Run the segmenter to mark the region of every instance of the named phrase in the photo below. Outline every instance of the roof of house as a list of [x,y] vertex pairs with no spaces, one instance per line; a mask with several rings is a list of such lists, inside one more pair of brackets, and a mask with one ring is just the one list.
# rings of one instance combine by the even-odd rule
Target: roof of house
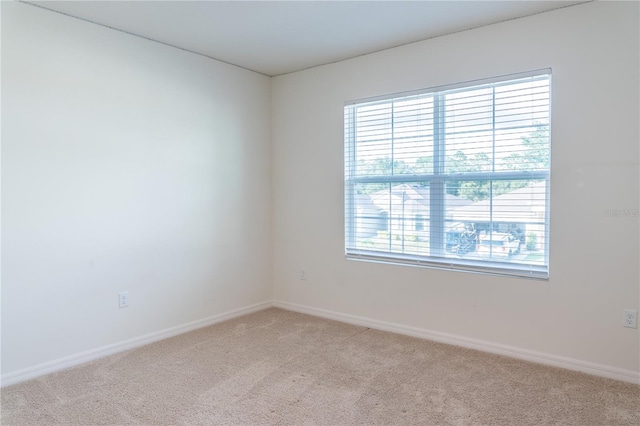
[[[370,201],[366,200],[363,196],[368,196],[364,194],[358,194],[357,201],[362,208],[368,208],[371,202],[380,211],[388,211],[395,207],[403,205],[405,208],[424,211],[426,216],[428,216],[430,207],[430,187],[421,185],[400,184],[391,187],[391,190],[385,189],[369,195]],[[471,204],[471,200],[466,199],[449,194],[445,194],[445,209],[449,211],[459,207]]]
[[[491,220],[506,222],[529,222],[536,219],[546,209],[546,182],[537,182],[526,187],[497,196],[490,200],[484,200],[476,202],[449,194],[445,194],[445,209],[449,218],[462,222],[487,222]],[[370,194],[356,194],[356,208],[371,214],[377,214],[397,209],[399,206],[412,212],[423,211],[425,216],[429,216],[430,204],[430,186],[404,184],[394,185],[390,190],[386,189]]]
[[547,195],[546,186],[546,182],[542,181],[530,185],[492,198],[457,208],[452,213],[453,218],[457,220],[471,222],[492,221],[515,222],[524,222],[534,220],[541,213],[545,212]]

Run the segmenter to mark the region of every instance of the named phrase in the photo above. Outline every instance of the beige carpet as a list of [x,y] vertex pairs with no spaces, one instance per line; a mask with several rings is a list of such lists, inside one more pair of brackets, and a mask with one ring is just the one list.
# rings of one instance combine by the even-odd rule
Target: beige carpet
[[277,309],[268,309],[58,373],[2,389],[1,425],[92,425],[97,424],[192,425],[415,425],[640,425],[640,386],[539,365],[395,334],[373,330]]

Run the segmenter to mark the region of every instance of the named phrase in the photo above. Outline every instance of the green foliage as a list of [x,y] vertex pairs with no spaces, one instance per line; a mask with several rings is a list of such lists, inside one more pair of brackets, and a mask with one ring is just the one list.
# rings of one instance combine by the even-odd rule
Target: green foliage
[[490,197],[490,181],[459,181],[457,182],[453,182],[453,185],[447,185],[447,193],[463,198],[476,201],[487,199]]
[[[367,176],[385,176],[403,174],[414,174],[416,169],[402,160],[396,160],[392,163],[391,158],[384,158],[378,158],[372,161],[366,161],[359,160],[357,168],[357,174]],[[369,194],[388,188],[388,184],[381,183],[369,184],[359,190],[358,193]]]
[[[522,150],[511,154],[504,158],[499,168],[496,164],[497,169],[518,170],[541,170],[549,167],[549,135],[548,126],[540,125],[529,135],[521,139],[522,145]],[[359,161],[358,166],[358,175],[377,176],[402,175],[428,175],[434,172],[434,156],[424,156],[417,159],[413,165],[401,160],[396,160],[392,162],[390,158],[378,158],[372,161]],[[531,183],[530,181],[473,181],[451,181],[447,183],[446,192],[451,195],[461,197],[476,202],[500,195],[525,187]],[[493,166],[491,157],[487,152],[476,153],[469,156],[460,150],[446,158],[445,173],[467,173],[491,171]],[[368,184],[360,189],[360,193],[370,194],[388,188],[388,184],[380,183],[378,184]]]
[[419,158],[418,158],[416,162],[415,169],[416,174],[433,174],[433,156],[424,156]]
[[446,173],[461,173],[478,172],[491,171],[492,164],[488,154],[483,152],[481,153],[475,154],[469,158],[462,151],[458,150],[454,155],[447,158],[446,163]]
[[378,158],[372,161],[368,161],[366,162],[362,160],[359,161],[357,171],[358,175],[373,175],[380,176],[402,174],[410,174],[414,173],[414,168],[402,160],[396,160],[392,162],[390,158]]
[[503,159],[504,163],[507,168],[511,170],[543,170],[549,168],[549,156],[550,152],[549,135],[549,131],[548,126],[541,125],[527,137],[522,138],[522,143],[525,148],[523,152],[513,153]]

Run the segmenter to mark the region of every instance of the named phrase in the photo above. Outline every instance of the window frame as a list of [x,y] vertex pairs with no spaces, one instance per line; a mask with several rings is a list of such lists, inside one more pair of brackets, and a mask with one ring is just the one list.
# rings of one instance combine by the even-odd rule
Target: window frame
[[[467,272],[545,280],[549,279],[550,184],[551,170],[551,113],[552,75],[550,67],[533,71],[424,89],[344,102],[344,212],[345,216],[344,231],[345,255],[347,259],[406,265]],[[496,159],[492,159],[492,171],[446,173],[444,152],[446,144],[446,135],[442,129],[445,124],[444,97],[452,93],[467,91],[484,87],[498,87],[513,84],[516,80],[530,78],[534,81],[548,79],[548,117],[549,165],[546,170],[525,170],[495,171]],[[446,182],[473,181],[539,180],[545,182],[544,243],[544,262],[542,266],[528,264],[446,257],[446,218],[445,210]],[[433,95],[433,168],[432,173],[356,176],[356,106],[366,104],[389,103],[415,95]],[[430,200],[428,224],[423,225],[429,229],[429,256],[362,249],[356,248],[356,185],[370,183],[399,184],[412,182],[429,182]],[[492,132],[496,132],[495,115],[496,102],[494,98],[491,104],[493,121],[491,127]],[[433,200],[441,200],[435,207]]]

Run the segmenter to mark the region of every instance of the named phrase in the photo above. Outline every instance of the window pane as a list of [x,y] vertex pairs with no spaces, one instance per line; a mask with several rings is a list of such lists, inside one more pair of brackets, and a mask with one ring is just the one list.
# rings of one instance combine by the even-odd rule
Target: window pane
[[377,176],[426,173],[432,173],[433,151],[433,97],[424,95],[388,102],[363,105],[356,108],[355,119],[355,124],[349,123],[355,127],[356,142],[355,159],[355,175],[366,176]]
[[358,192],[355,197],[356,209],[355,229],[356,233],[356,247],[363,250],[384,251],[401,254],[429,254],[429,224],[430,210],[428,185],[417,183],[405,183],[394,185],[385,184],[381,189],[380,184],[357,184]]
[[393,147],[394,169],[393,174],[407,174],[432,173],[433,151],[433,96],[420,97],[411,97],[405,100],[395,101],[393,105]]
[[488,181],[459,181],[447,183],[447,224],[448,228],[447,253],[448,257],[461,257],[469,259],[538,265],[543,265],[545,260],[547,181],[518,180]]
[[383,194],[388,191],[389,184],[360,184],[356,186],[356,192],[354,195],[355,212],[354,210],[354,234],[356,247],[362,249],[375,249],[386,250],[385,239],[384,235],[389,231],[389,209],[385,206],[380,206],[374,202],[373,197],[377,194]]

